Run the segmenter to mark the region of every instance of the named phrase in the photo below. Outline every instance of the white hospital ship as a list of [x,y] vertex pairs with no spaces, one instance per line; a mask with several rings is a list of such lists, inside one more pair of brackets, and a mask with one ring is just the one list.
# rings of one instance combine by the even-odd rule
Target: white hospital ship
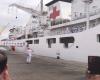
[[[30,46],[34,51],[34,54],[39,55],[57,58],[58,55],[61,59],[78,61],[85,62],[89,61],[88,60],[88,56],[100,56],[100,0],[54,0],[46,4],[47,8],[48,6],[48,11],[46,12],[43,11],[43,0],[41,0],[41,11],[37,11],[33,9],[24,7],[20,5],[15,3],[10,5],[10,6],[14,6],[27,12],[31,14],[31,17],[29,21],[26,26],[22,27],[18,27],[10,29],[9,40],[3,40],[1,41],[1,45],[8,46],[12,49],[16,51],[23,52],[25,52],[26,46]],[[71,15],[68,14],[71,13]]]

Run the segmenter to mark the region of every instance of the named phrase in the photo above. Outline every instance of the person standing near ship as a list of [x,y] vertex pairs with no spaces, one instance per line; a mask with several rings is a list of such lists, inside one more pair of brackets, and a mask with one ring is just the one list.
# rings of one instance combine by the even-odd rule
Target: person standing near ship
[[31,48],[27,47],[27,54],[26,63],[31,63],[32,56],[32,52],[33,52]]

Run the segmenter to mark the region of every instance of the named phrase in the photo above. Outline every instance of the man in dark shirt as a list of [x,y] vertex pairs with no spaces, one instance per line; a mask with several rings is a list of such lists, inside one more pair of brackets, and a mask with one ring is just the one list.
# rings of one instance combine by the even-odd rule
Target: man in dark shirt
[[10,79],[7,66],[7,57],[5,52],[1,51],[0,52],[0,80],[10,80]]

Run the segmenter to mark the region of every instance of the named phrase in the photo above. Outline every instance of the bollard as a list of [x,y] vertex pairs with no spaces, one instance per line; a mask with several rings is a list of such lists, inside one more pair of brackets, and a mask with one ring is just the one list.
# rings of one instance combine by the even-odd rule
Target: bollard
[[60,53],[56,53],[57,57],[57,59],[60,59]]

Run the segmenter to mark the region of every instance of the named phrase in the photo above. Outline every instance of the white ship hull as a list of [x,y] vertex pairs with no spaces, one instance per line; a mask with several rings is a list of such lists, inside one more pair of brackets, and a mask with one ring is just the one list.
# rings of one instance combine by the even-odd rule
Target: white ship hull
[[[85,62],[89,61],[88,60],[88,56],[100,56],[100,42],[98,40],[97,35],[100,34],[100,25],[97,26],[93,28],[89,29],[88,29],[82,32],[67,34],[59,35],[51,36],[36,38],[32,38],[28,40],[30,40],[35,41],[33,40],[39,39],[39,44],[33,44],[35,43],[28,45],[34,50],[33,54],[45,56],[57,58],[57,53],[61,54],[59,55],[61,59],[70,60]],[[27,41],[25,39],[23,40],[16,40],[12,41],[2,42],[2,44],[7,43],[4,45],[11,47],[13,45],[15,47],[15,51],[16,51],[20,52],[25,53],[26,46],[25,45],[19,46],[18,47],[18,43],[22,43]],[[62,37],[74,37],[74,43],[69,43],[68,48],[65,48],[63,43],[62,42],[61,44],[59,39]],[[51,43],[51,48],[48,48],[48,44],[46,40],[49,38],[56,38],[56,43],[52,44]]]

